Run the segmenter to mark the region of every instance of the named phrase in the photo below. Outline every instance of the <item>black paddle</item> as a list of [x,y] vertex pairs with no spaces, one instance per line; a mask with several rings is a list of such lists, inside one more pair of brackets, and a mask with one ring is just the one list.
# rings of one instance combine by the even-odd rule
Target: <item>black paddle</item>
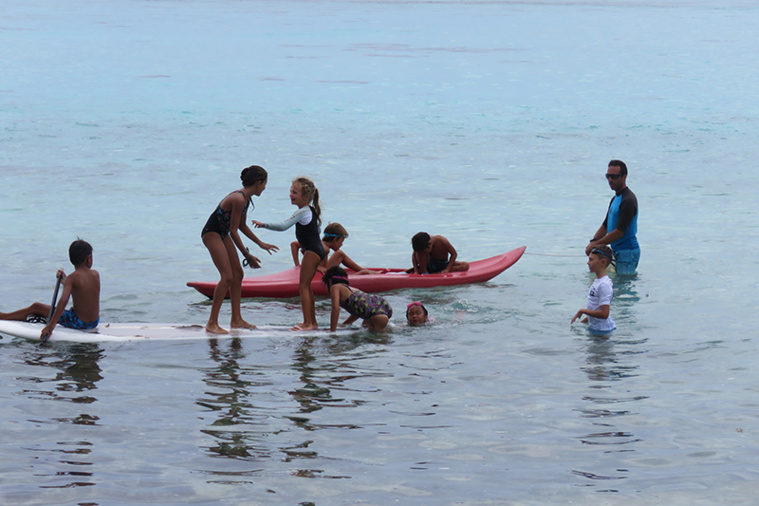
[[[62,275],[58,274],[54,292],[52,300],[49,314],[48,319],[48,325],[51,321],[55,311],[57,298],[60,286],[62,282]],[[41,337],[41,342],[44,343],[49,339],[50,334]]]

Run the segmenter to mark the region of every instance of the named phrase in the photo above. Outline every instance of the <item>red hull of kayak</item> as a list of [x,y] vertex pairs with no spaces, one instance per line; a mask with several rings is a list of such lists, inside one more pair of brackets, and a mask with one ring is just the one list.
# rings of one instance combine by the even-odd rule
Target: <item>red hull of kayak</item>
[[[407,274],[404,269],[372,269],[386,271],[382,274],[353,275],[352,271],[348,271],[350,278],[350,285],[368,293],[383,292],[407,288],[425,288],[485,282],[500,274],[519,260],[527,247],[523,246],[501,255],[468,263],[470,267],[468,271],[462,272],[427,274]],[[244,278],[242,282],[242,297],[247,298],[255,297],[284,298],[298,297],[299,268],[293,268],[279,273]],[[188,282],[187,286],[194,288],[205,296],[212,297],[218,281]],[[321,273],[317,272],[311,285],[315,295],[327,295],[321,280]]]

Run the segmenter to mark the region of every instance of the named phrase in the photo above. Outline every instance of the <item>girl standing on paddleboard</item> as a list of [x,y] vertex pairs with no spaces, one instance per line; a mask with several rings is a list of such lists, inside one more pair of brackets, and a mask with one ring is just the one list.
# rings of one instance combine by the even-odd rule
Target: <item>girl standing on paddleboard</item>
[[220,274],[220,280],[214,291],[211,312],[206,328],[209,333],[224,334],[229,332],[219,326],[218,319],[221,306],[227,293],[230,295],[232,310],[230,327],[253,329],[257,327],[246,322],[241,315],[241,288],[244,272],[235,248],[241,252],[246,260],[242,263],[256,269],[260,267],[260,260],[252,255],[244,245],[239,235],[240,231],[268,253],[279,250],[277,246],[265,243],[258,239],[246,223],[248,205],[252,205],[252,195],[260,196],[266,187],[268,176],[266,171],[262,167],[254,165],[244,169],[241,174],[243,188],[227,195],[219,204],[206,223],[201,234],[204,245],[208,248],[214,263]]
[[318,328],[315,313],[315,300],[311,283],[319,265],[325,257],[325,251],[320,236],[320,217],[319,194],[318,190],[310,179],[303,177],[293,179],[290,190],[290,201],[299,208],[287,221],[278,224],[264,223],[253,220],[255,226],[277,231],[284,231],[296,225],[296,238],[303,252],[303,257],[300,268],[299,291],[304,319],[302,323],[294,326],[292,330],[310,330]]

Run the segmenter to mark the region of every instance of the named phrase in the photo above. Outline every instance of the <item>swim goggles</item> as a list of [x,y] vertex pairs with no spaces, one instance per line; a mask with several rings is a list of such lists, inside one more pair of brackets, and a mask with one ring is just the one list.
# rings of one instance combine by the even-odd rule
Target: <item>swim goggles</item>
[[612,266],[616,266],[616,262],[613,258],[603,251],[597,248],[593,248],[590,253],[593,253],[601,255],[609,259],[610,263]]

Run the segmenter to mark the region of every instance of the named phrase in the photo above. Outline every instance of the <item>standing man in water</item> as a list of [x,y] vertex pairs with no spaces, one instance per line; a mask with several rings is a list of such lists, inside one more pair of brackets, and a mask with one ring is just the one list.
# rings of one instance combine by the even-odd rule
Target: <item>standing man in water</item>
[[606,217],[586,248],[587,255],[593,248],[602,245],[610,245],[613,251],[617,265],[615,270],[619,274],[635,274],[640,255],[640,248],[636,237],[637,231],[638,206],[636,195],[626,186],[626,179],[628,171],[625,163],[620,160],[611,160],[608,164],[607,172],[605,176],[611,189],[615,192],[615,196],[611,200]]

